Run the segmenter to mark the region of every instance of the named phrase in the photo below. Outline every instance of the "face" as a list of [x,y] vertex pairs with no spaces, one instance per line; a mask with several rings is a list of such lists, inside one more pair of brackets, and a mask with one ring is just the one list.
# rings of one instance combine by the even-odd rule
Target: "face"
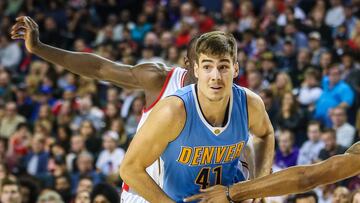
[[300,198],[296,199],[295,203],[316,203],[316,202],[315,198],[311,196],[311,197]]
[[65,177],[61,177],[56,179],[55,188],[57,190],[65,190],[70,188],[70,184],[66,178]]
[[332,60],[332,55],[329,53],[323,53],[320,58],[320,64],[322,68],[326,68],[331,64]]
[[117,109],[115,105],[111,103],[108,103],[107,106],[106,111],[106,115],[110,117],[116,117],[117,115]]
[[84,191],[91,192],[93,185],[92,181],[88,179],[81,179],[78,185],[77,191],[79,192],[80,191]]
[[44,148],[45,140],[37,137],[34,137],[32,141],[32,149],[34,153],[38,153],[42,151]]
[[2,190],[1,195],[1,202],[8,203],[21,203],[21,197],[19,189],[19,187],[15,185],[5,185]]
[[335,108],[332,113],[331,116],[331,120],[334,125],[335,126],[339,126],[343,125],[346,121],[346,115],[344,110],[343,109]]
[[85,191],[78,193],[77,194],[75,199],[75,203],[90,203],[90,196],[89,192]]
[[31,193],[30,189],[26,187],[22,187],[21,185],[20,190],[20,191],[22,199],[22,203],[28,203],[30,201],[30,197]]
[[71,143],[71,150],[74,152],[80,152],[84,147],[84,141],[82,137],[78,136],[74,136],[73,138],[72,136]]
[[283,88],[287,85],[288,81],[287,75],[285,74],[278,74],[276,78],[276,86],[279,88]]
[[289,133],[288,132],[285,132],[281,133],[278,140],[279,142],[279,148],[282,153],[289,153],[291,150],[293,142],[292,141]]
[[334,192],[333,197],[332,203],[348,203],[349,201],[349,193],[348,189],[347,189],[343,187],[339,187],[337,188],[336,188]]
[[360,193],[356,193],[354,196],[352,203],[360,203]]
[[248,79],[249,89],[253,90],[260,86],[262,82],[262,79],[259,73],[253,72],[248,75]]
[[93,130],[92,125],[90,121],[86,121],[82,123],[80,130],[81,135],[83,135],[87,136],[92,134],[93,132]]
[[110,150],[114,150],[116,147],[116,143],[112,138],[108,136],[104,136],[103,139],[103,145],[104,149]]
[[341,74],[339,68],[331,68],[329,71],[329,80],[331,84],[335,84],[339,82],[341,78]]
[[80,156],[77,161],[78,167],[80,173],[84,173],[88,172],[92,170],[92,159],[90,157],[84,156]]
[[228,55],[223,56],[219,57],[211,56],[203,54],[200,54],[198,61],[195,65],[195,75],[198,79],[198,83],[199,95],[201,95],[211,102],[216,102],[225,99],[229,98],[233,82],[233,78],[237,77],[238,71],[238,65],[233,63],[232,58]]
[[315,141],[319,140],[321,134],[320,131],[319,126],[316,124],[311,124],[313,125],[309,125],[307,131],[308,137],[311,141]]
[[110,203],[110,202],[105,196],[101,195],[97,195],[94,200],[94,203]]
[[294,104],[294,100],[292,94],[290,93],[286,93],[283,98],[282,102],[283,106],[292,106]]
[[325,149],[327,150],[331,150],[335,148],[336,144],[336,140],[335,136],[334,136],[329,132],[325,133],[322,134],[322,139],[325,144]]

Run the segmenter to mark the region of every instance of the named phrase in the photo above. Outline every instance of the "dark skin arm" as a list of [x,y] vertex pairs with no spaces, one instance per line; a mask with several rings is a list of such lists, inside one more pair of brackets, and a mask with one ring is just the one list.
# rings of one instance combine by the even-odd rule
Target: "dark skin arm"
[[[329,184],[354,176],[360,173],[360,142],[357,142],[348,149],[344,154],[335,156],[316,164],[301,166],[295,166],[267,176],[250,181],[248,181],[236,184],[230,187],[230,195],[233,200],[238,201],[254,198],[285,195],[296,193],[300,193],[308,191],[320,185]],[[200,199],[204,202],[228,202],[225,195],[226,187],[222,186],[216,186],[202,191],[203,193],[190,197],[187,201],[192,201],[196,199]]]
[[21,39],[25,41],[26,49],[30,52],[52,63],[57,64],[76,74],[87,77],[100,80],[108,81],[123,88],[132,89],[141,89],[145,90],[147,103],[151,103],[156,100],[157,95],[158,95],[165,80],[167,72],[164,64],[156,63],[146,63],[133,66],[116,63],[97,55],[90,53],[74,52],[65,50],[50,46],[39,41],[39,31],[38,26],[34,20],[29,17],[22,16],[17,18],[15,24],[12,28],[11,35],[12,39]]

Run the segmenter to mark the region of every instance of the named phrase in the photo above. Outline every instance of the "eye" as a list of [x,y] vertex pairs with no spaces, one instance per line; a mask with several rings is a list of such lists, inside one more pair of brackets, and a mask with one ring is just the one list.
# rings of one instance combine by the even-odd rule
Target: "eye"
[[221,70],[224,70],[228,68],[226,65],[222,65],[218,68]]
[[202,67],[206,70],[207,70],[211,67],[209,65],[205,65]]

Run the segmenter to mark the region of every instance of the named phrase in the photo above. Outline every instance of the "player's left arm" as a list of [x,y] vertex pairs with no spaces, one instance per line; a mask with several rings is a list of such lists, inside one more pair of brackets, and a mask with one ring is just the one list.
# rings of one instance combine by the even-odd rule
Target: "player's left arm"
[[[238,183],[230,187],[229,194],[231,199],[235,201],[240,201],[253,198],[260,198],[264,197],[285,195],[289,194],[306,192],[320,185],[330,184],[353,176],[360,173],[360,142],[357,142],[350,147],[343,155],[337,155],[316,164],[290,167],[270,175],[252,180]],[[186,202],[197,200],[203,200],[200,202],[227,202],[226,193],[227,188],[225,186],[217,185],[201,191],[202,193],[189,197]]]
[[274,153],[274,147],[275,143],[274,138],[274,131],[272,125],[270,121],[263,102],[261,98],[250,90],[246,89],[247,99],[248,112],[249,128],[250,132],[254,135],[253,140],[254,154],[255,172],[254,177],[261,177],[270,174],[271,169],[273,161]]

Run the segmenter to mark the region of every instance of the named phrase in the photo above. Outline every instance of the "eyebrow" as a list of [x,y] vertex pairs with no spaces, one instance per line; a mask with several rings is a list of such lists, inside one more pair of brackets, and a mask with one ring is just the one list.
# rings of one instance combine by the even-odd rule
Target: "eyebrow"
[[[210,59],[205,59],[200,62],[203,63],[208,62],[213,63],[214,61]],[[222,59],[218,62],[225,62],[230,63],[230,60],[228,59]]]

